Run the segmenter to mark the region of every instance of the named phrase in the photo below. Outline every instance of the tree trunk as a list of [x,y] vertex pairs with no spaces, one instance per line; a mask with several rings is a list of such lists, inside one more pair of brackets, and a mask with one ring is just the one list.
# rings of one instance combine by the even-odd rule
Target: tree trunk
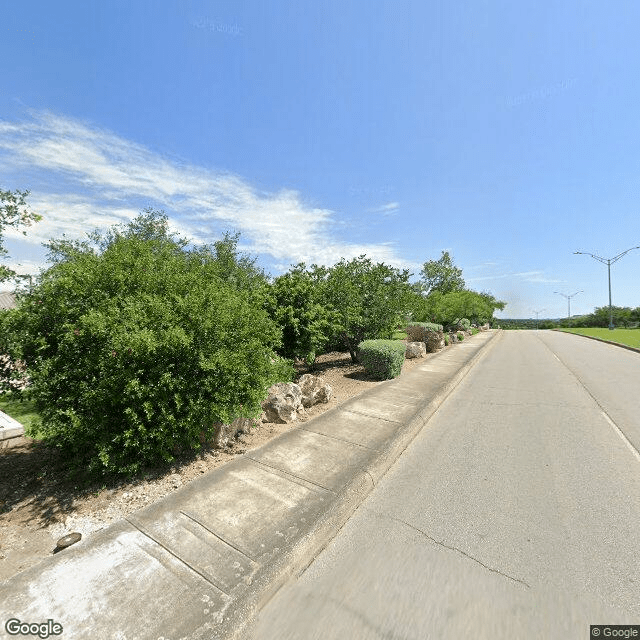
[[354,348],[352,344],[352,342],[348,335],[347,336],[346,332],[342,332],[342,336],[344,339],[348,347],[349,352],[353,363],[356,364],[359,362]]

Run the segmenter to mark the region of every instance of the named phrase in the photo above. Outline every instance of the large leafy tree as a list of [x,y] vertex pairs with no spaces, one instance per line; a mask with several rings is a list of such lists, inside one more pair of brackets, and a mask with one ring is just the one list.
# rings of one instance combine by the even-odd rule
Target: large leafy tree
[[291,267],[290,271],[276,278],[272,285],[268,302],[266,306],[272,318],[276,320],[283,332],[283,345],[280,352],[286,358],[301,358],[306,360],[308,364],[313,364],[317,354],[321,353],[336,330],[337,314],[333,309],[323,302],[320,289],[317,282],[306,268],[304,262]]
[[177,449],[197,448],[201,437],[212,436],[217,422],[228,422],[237,417],[257,417],[266,388],[288,371],[274,355],[281,342],[281,331],[247,290],[238,285],[243,275],[237,271],[238,281],[225,280],[220,274],[238,261],[231,255],[225,264],[218,264],[215,252],[188,251],[187,242],[169,233],[166,215],[148,210],[129,225],[94,234],[85,242],[58,240],[48,244],[53,266],[40,276],[34,289],[24,298],[9,321],[15,354],[26,362],[32,382],[30,392],[43,419],[41,429],[46,439],[61,449],[71,462],[105,472],[134,473],[145,463],[171,460]]
[[495,299],[493,295],[487,292],[480,293],[468,290],[445,293],[435,291],[426,297],[418,295],[414,300],[413,313],[413,320],[418,321],[436,322],[445,325],[450,325],[462,318],[467,318],[472,322],[481,324],[492,321],[494,312],[505,308],[506,303]]
[[[8,253],[4,245],[4,230],[8,227],[18,228],[28,226],[42,219],[42,217],[29,209],[26,199],[30,192],[17,190],[15,191],[4,190],[0,189],[0,259],[6,259]],[[0,282],[4,282],[17,276],[16,272],[10,269],[5,265],[0,265]],[[26,230],[22,230],[23,235],[26,235]]]
[[421,277],[419,284],[419,288],[423,295],[428,295],[433,292],[437,291],[443,294],[464,290],[465,284],[462,274],[462,270],[455,266],[448,251],[443,251],[441,257],[437,260],[432,260],[425,262],[420,273]]
[[390,338],[393,332],[406,313],[411,293],[411,287],[408,282],[410,274],[408,270],[399,270],[383,263],[374,264],[364,254],[349,261],[343,258],[340,262],[329,268],[312,265],[311,273],[321,292],[321,297],[325,305],[335,311],[336,317],[334,336],[341,339],[348,348],[353,362],[357,362],[357,345],[365,339]]

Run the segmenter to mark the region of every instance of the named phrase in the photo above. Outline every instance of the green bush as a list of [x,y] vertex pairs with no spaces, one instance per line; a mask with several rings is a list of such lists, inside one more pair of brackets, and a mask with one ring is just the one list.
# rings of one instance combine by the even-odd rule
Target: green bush
[[471,327],[470,332],[471,330],[472,335],[475,335],[479,333],[479,329],[475,327]]
[[343,259],[330,268],[312,265],[310,274],[320,293],[320,302],[333,313],[333,334],[326,345],[336,349],[345,348],[349,350],[353,362],[357,362],[357,345],[364,340],[381,338],[390,339],[399,323],[405,315],[407,303],[411,289],[408,283],[409,271],[396,269],[382,263],[373,264],[370,259],[363,255],[349,261]]
[[331,336],[337,333],[336,314],[320,301],[319,289],[310,274],[306,269],[304,263],[300,263],[274,281],[271,287],[269,297],[266,303],[266,310],[282,329],[283,343],[279,352],[286,358],[301,358],[306,360],[308,364],[313,364],[317,354],[323,353]]
[[365,340],[358,345],[358,355],[367,373],[378,379],[383,380],[394,378],[400,375],[405,357],[406,345],[402,342],[391,340],[385,340],[378,339],[374,340]]
[[152,211],[130,223],[125,232],[112,230],[101,242],[99,251],[86,244],[52,240],[49,246],[54,263],[8,321],[13,336],[19,336],[15,355],[25,360],[31,380],[30,394],[43,421],[39,430],[48,442],[60,448],[70,463],[101,473],[136,473],[143,465],[172,460],[176,452],[200,447],[200,438],[211,438],[216,420],[227,423],[238,417],[258,417],[267,387],[274,382],[293,379],[292,365],[274,355],[282,337],[279,329],[262,308],[259,297],[222,278],[215,255],[186,251],[185,242],[168,234],[166,217]]
[[466,335],[462,332],[458,332],[457,335],[457,337],[458,341],[462,342],[464,340],[465,336]]
[[444,334],[444,336],[445,346],[449,346],[450,342],[450,339],[448,334]]

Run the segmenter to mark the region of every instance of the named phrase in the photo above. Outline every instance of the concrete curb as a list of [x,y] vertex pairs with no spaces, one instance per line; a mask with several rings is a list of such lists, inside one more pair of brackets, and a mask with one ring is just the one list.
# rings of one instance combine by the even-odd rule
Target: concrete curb
[[590,339],[622,348],[639,353],[640,353],[640,348],[633,347],[628,345],[600,338],[594,336],[590,336],[582,334],[578,334],[558,329],[554,329],[552,330],[567,334]]
[[[495,332],[474,354],[469,361],[463,363],[455,375],[442,385],[434,395],[427,396],[410,421],[401,427],[392,441],[387,443],[388,449],[381,452],[364,467],[355,472],[350,482],[346,484],[336,499],[319,517],[315,526],[286,556],[266,570],[261,584],[255,592],[247,594],[237,611],[230,612],[228,635],[213,636],[204,634],[192,636],[193,640],[204,640],[211,637],[239,639],[253,618],[286,582],[299,576],[335,536],[388,470],[415,438],[444,401],[491,346],[495,345],[497,336],[502,332]],[[353,402],[366,402],[368,397],[377,395],[380,386],[359,395]],[[445,349],[429,360],[429,365],[433,365],[436,358],[449,352]],[[458,348],[466,343],[458,343],[449,347]],[[404,379],[419,373],[414,370]],[[387,383],[401,382],[398,378]],[[349,400],[342,408],[353,403]],[[312,426],[312,420],[305,428]]]
[[24,429],[23,425],[3,412],[0,411],[0,441],[6,440],[24,435]]
[[502,333],[493,331],[480,333],[454,347],[442,351],[401,378],[385,382],[198,479],[148,507],[0,584],[0,638],[9,617],[32,623],[50,619],[64,627],[61,637],[130,640],[239,638],[252,618],[285,582],[303,571],[330,541],[442,403]]

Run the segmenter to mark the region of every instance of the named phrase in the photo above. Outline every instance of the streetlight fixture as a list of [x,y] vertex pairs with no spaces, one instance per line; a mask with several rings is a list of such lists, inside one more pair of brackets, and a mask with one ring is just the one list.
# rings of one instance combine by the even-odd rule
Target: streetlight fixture
[[610,269],[611,265],[632,250],[636,249],[640,249],[640,246],[635,246],[623,252],[612,258],[607,259],[587,252],[581,252],[577,251],[573,253],[575,254],[588,255],[608,266],[609,303],[609,313],[610,319],[609,326],[609,330],[613,330],[614,328],[612,320],[612,312],[611,289],[611,282]]
[[583,292],[582,290],[569,295],[559,292],[553,292],[566,298],[568,302],[568,319],[572,318],[571,317],[570,308],[570,302],[571,298]]
[[534,311],[536,310],[532,311],[536,314],[536,330],[538,330],[538,325],[539,315],[541,312],[547,310],[545,309],[540,309],[542,310]]

